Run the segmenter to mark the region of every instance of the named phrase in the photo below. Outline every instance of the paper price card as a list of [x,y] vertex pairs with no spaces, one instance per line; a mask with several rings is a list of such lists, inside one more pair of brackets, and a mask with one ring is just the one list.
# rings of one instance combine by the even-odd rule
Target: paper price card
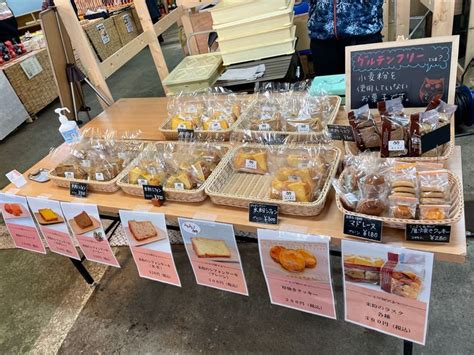
[[158,213],[120,210],[119,212],[122,225],[124,229],[132,254],[134,260],[138,270],[140,277],[181,287],[180,279],[176,269],[168,236],[164,214]]
[[335,304],[330,270],[329,253],[329,237],[262,229],[258,229],[258,239],[260,258],[270,297],[271,303],[282,306],[329,318],[336,319]]
[[341,249],[343,266],[344,282],[345,321],[424,345],[426,336],[433,264],[433,254],[373,243],[356,242],[343,240]]
[[0,209],[5,221],[5,224],[13,240],[16,247],[27,250],[44,254],[46,254],[46,250],[35,224],[28,207],[27,201],[25,197],[0,193]]
[[79,260],[81,259],[76,248],[73,242],[67,226],[66,221],[63,215],[59,201],[29,197],[27,199],[30,207],[42,233],[51,251],[58,254]]
[[240,256],[235,238],[234,230],[232,225],[192,219],[188,219],[178,218],[181,232],[186,249],[189,258],[198,284],[248,296],[247,284],[243,273]]
[[81,249],[87,260],[116,267],[120,266],[111,248],[101,222],[97,206],[92,204],[72,203],[61,202],[61,206],[65,219],[78,242]]

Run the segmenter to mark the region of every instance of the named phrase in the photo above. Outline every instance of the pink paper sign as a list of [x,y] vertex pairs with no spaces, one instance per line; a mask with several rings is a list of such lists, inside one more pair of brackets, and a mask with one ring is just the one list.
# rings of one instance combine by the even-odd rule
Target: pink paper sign
[[248,291],[239,253],[232,225],[199,220],[179,218],[180,229],[186,249],[189,258],[198,284],[248,296]]
[[342,254],[343,262],[345,314],[346,321],[404,339],[424,345],[426,338],[433,260],[433,254],[378,244],[355,242],[342,240]]
[[46,254],[46,250],[29,210],[26,198],[21,196],[0,193],[0,208],[7,228],[13,240],[16,247],[19,248],[39,253]]
[[62,202],[61,207],[65,218],[79,245],[87,260],[93,261],[99,263],[116,267],[120,266],[111,248],[104,231],[96,205],[77,203],[68,203]]
[[271,301],[274,304],[330,318],[336,319],[335,304],[330,270],[329,255],[329,237],[279,231],[259,229],[258,234],[259,249],[261,262]]
[[181,286],[181,283],[175,265],[167,232],[165,219],[163,214],[159,213],[131,211],[119,210],[122,224],[129,243],[132,254],[139,273],[140,277],[174,285]]
[[[75,259],[80,260],[79,254],[74,244],[66,223],[66,221],[61,209],[60,203],[57,201],[39,198],[28,197],[27,199],[30,207],[48,246],[52,252]],[[52,220],[48,221],[43,218],[39,211],[42,210],[49,210],[56,216]]]

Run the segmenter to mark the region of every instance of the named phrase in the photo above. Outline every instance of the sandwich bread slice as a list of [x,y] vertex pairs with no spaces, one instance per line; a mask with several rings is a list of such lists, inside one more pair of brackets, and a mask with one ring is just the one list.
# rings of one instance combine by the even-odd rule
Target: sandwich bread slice
[[214,257],[225,257],[230,258],[231,254],[229,249],[226,244],[224,240],[217,240],[206,238],[197,237],[195,238],[191,238],[192,245],[194,250],[198,257],[205,257],[209,258]]

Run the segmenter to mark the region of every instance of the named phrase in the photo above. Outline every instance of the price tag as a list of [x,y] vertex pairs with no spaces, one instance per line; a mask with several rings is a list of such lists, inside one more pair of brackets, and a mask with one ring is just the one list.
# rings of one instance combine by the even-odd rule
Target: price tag
[[148,184],[148,181],[145,179],[137,179],[137,182],[139,186],[143,186]]
[[411,224],[407,224],[406,231],[406,240],[409,241],[430,242],[439,243],[450,243],[451,226],[447,225],[429,225]]
[[103,173],[97,172],[99,173],[95,173],[96,180],[99,181],[103,181],[105,180],[104,177]]
[[332,140],[349,141],[355,141],[353,130],[351,126],[345,125],[328,124],[327,126],[328,132]]
[[210,130],[214,131],[219,130],[221,130],[221,126],[219,121],[213,121],[210,126]]
[[405,141],[403,140],[390,140],[388,143],[388,150],[393,152],[394,151],[404,151],[405,149]]
[[64,172],[64,174],[65,178],[70,179],[74,179],[74,172]]
[[88,191],[88,185],[85,183],[74,182],[70,182],[70,194],[71,196],[80,197],[82,198],[87,197]]
[[278,205],[265,204],[255,203],[249,203],[249,221],[251,222],[269,224],[278,224],[278,212],[279,208]]
[[180,128],[178,125],[178,140],[190,140],[194,139],[194,130],[192,129]]
[[269,131],[270,129],[270,125],[267,123],[262,123],[258,125],[259,132],[260,131]]
[[184,190],[184,184],[182,183],[174,183],[174,187],[175,189]]
[[344,234],[372,241],[381,241],[382,237],[382,230],[383,222],[381,221],[368,218],[350,215],[345,214],[344,217],[344,223],[343,232]]
[[150,200],[154,198],[163,201],[165,200],[165,196],[162,185],[143,185],[144,198],[147,200]]
[[288,202],[292,202],[296,201],[296,195],[294,191],[282,191],[282,197],[283,201]]
[[246,159],[245,162],[245,168],[252,169],[257,169],[257,162],[254,160]]
[[450,141],[450,123],[435,130],[421,136],[421,146],[422,154],[426,152]]
[[310,126],[307,124],[298,124],[297,127],[297,132],[304,133],[310,132]]

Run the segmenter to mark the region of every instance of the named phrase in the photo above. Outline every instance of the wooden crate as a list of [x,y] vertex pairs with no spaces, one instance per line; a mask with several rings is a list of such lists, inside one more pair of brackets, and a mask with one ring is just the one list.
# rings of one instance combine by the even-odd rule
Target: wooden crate
[[135,8],[134,7],[131,9],[131,13],[133,18],[136,25],[137,31],[139,34],[143,32],[143,30],[140,19],[139,18],[138,14]]
[[113,19],[122,44],[125,45],[138,36],[137,26],[134,19],[131,11],[124,11],[112,17]]
[[104,19],[87,22],[83,27],[88,37],[100,60],[102,61],[117,52],[122,46],[119,34],[115,26],[114,19],[112,18]]
[[[11,85],[20,99],[29,115],[34,116],[41,110],[57,98],[58,96],[57,90],[48,54],[45,48],[27,54],[7,64],[2,68]],[[22,63],[36,60],[41,68],[40,72],[29,79],[27,75],[22,67]]]

